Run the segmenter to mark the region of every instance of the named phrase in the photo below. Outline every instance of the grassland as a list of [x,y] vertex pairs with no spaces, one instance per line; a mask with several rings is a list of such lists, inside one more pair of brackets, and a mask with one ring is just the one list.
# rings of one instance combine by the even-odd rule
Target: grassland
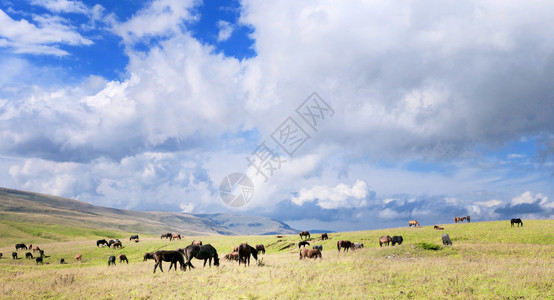
[[[161,240],[158,236],[142,236],[139,243],[128,242],[131,232],[111,231],[96,232],[89,228],[38,225],[28,223],[0,222],[0,252],[4,253],[4,258],[0,260],[0,299],[54,298],[79,298],[198,299],[295,299],[299,298],[346,299],[445,299],[553,299],[554,265],[554,220],[525,221],[523,228],[510,228],[509,221],[444,224],[445,231],[435,231],[430,226],[419,228],[407,228],[354,232],[332,233],[328,241],[319,241],[319,235],[313,235],[310,243],[323,245],[323,260],[300,261],[296,244],[299,240],[298,235],[274,236],[222,236],[186,237],[180,241]],[[193,261],[197,269],[185,272],[166,271],[152,274],[154,261],[142,262],[142,254],[160,249],[176,249],[188,245],[194,239],[200,239],[215,246],[222,259],[220,267],[202,268],[202,261]],[[237,262],[224,261],[223,256],[241,242],[266,245],[267,252],[257,262],[252,261],[250,267],[238,266]],[[15,243],[38,244],[49,256],[42,266],[28,259],[11,260]],[[454,244],[437,251],[425,250],[414,245],[423,242],[441,244],[441,234],[447,232]],[[346,253],[337,253],[336,243],[340,238],[363,243],[366,248]],[[125,243],[122,250],[95,247],[96,238],[118,237]],[[379,248],[378,237],[385,234],[404,236],[404,243],[400,246]],[[107,256],[126,253],[131,263],[107,267]],[[83,262],[72,262],[76,253],[83,253]],[[63,256],[68,264],[58,264]]]

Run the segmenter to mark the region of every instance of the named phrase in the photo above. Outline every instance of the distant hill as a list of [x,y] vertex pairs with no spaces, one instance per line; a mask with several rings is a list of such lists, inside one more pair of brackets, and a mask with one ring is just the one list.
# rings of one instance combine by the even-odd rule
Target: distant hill
[[262,217],[243,216],[230,214],[206,214],[198,215],[179,213],[151,211],[147,212],[119,209],[97,206],[80,201],[66,198],[43,194],[21,191],[12,189],[0,188],[0,220],[6,221],[35,223],[93,228],[97,229],[116,230],[149,234],[159,234],[163,232],[178,232],[185,235],[253,235],[276,234],[294,234],[299,232],[282,222]]

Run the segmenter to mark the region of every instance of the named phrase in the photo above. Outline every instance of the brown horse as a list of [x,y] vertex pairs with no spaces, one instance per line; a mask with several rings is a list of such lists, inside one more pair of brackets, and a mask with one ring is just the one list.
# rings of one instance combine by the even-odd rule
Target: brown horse
[[416,227],[420,227],[420,225],[418,221],[416,220],[410,220],[409,223],[409,227],[413,226]]
[[35,251],[36,252],[40,252],[41,249],[37,246],[36,246],[32,248],[34,254]]
[[250,258],[251,254],[257,261],[257,258],[258,250],[257,250],[251,246],[245,243],[244,243],[239,246],[238,252],[239,254],[239,267],[241,262],[244,262],[246,268],[246,262],[250,263]]
[[239,259],[239,253],[237,252],[232,252],[227,254],[223,257],[226,259],[230,261],[233,260],[238,261]]
[[349,241],[345,240],[339,240],[337,243],[337,247],[340,254],[341,247],[342,249],[343,247],[343,251],[347,251],[347,253],[349,249],[352,245],[353,244]]
[[82,262],[82,254],[76,254],[74,260],[75,262],[78,261]]
[[164,233],[161,235],[161,239],[164,238],[170,238],[172,237],[172,233]]
[[466,220],[466,217],[461,217],[460,219],[459,217],[459,222],[464,222],[462,221]]
[[149,259],[154,259],[153,253],[145,253],[143,256],[143,261],[147,261]]
[[303,249],[299,251],[300,256],[300,260],[304,259],[305,258],[312,258],[317,259],[319,256],[320,260],[322,256],[320,250],[316,249]]
[[310,234],[309,231],[301,231],[299,234],[299,235],[302,240],[303,236],[304,236],[308,239],[310,238]]
[[181,235],[177,233],[176,234],[172,234],[170,238],[170,242],[171,241],[178,238],[180,241],[181,239]]
[[328,238],[328,234],[327,233],[323,233],[322,235],[321,233],[321,240],[327,240]]
[[239,250],[239,248],[240,244],[239,246],[235,246],[233,249],[233,252],[238,252]]
[[379,243],[381,248],[383,244],[386,244],[388,247],[391,242],[392,242],[392,238],[391,237],[387,235],[388,236],[381,236],[379,239]]
[[127,255],[121,254],[118,256],[120,262],[121,264],[124,260],[128,265],[128,260],[126,256]]
[[185,270],[185,261],[183,253],[179,251],[164,250],[161,250],[154,252],[153,255],[155,261],[154,274],[158,265],[160,269],[163,273],[162,265],[162,261],[170,262],[170,266],[169,271],[174,265],[176,271],[177,266],[177,262],[179,262],[181,270]]
[[444,228],[437,225],[435,225],[434,228],[436,230],[444,230]]
[[200,245],[198,246],[202,245],[202,241],[198,240],[194,240],[191,244],[192,245]]
[[186,256],[185,271],[187,266],[189,266],[189,269],[195,267],[191,263],[192,257],[200,260],[204,260],[204,267],[209,260],[209,267],[211,268],[212,257],[214,260],[214,266],[219,266],[219,260],[218,256],[217,251],[211,244],[207,244],[205,245],[191,245],[187,246],[184,250],[185,258]]
[[120,242],[114,242],[112,245],[114,249],[116,248],[120,248],[121,250],[122,246],[122,243]]
[[458,223],[459,219],[458,217],[454,216],[454,219],[455,223]]
[[263,244],[260,244],[256,245],[256,250],[257,250],[263,254],[265,254],[265,248]]

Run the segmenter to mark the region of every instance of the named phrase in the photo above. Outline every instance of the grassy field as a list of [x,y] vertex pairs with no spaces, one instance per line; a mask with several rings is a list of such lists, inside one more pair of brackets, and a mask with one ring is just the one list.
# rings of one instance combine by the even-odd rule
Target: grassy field
[[[442,298],[467,299],[554,299],[554,220],[524,221],[524,228],[510,228],[509,221],[444,224],[445,231],[432,230],[432,226],[329,234],[330,240],[319,242],[319,235],[312,235],[310,244],[323,244],[323,260],[299,260],[297,244],[300,240],[298,236],[226,236],[186,237],[179,241],[162,240],[157,236],[142,236],[139,243],[128,242],[129,232],[109,231],[97,232],[93,229],[58,226],[45,226],[26,223],[0,222],[0,251],[5,255],[0,261],[0,298],[96,298],[181,299],[194,297],[220,299],[238,298],[243,299],[285,299],[312,298],[335,299],[341,297],[349,299],[438,299]],[[176,249],[189,245],[194,238],[215,246],[221,259],[220,267],[202,268],[202,261],[192,261],[196,268],[191,271],[167,271],[169,264],[164,264],[165,272],[152,274],[154,261],[142,262],[142,254],[160,249]],[[223,256],[241,242],[266,245],[267,252],[247,267],[223,260]],[[47,257],[44,265],[36,265],[34,261],[25,259],[11,260],[15,243],[31,243],[44,249]],[[364,243],[365,249],[338,254],[336,243],[340,239]],[[400,246],[379,248],[378,236],[387,235],[403,235],[404,243]],[[424,242],[442,245],[441,238],[442,233],[449,233],[454,245],[437,251],[422,249],[419,245]],[[120,238],[125,246],[120,250],[95,247],[97,238]],[[107,267],[107,256],[126,253],[131,263]],[[72,262],[76,253],[83,254],[83,262]],[[60,258],[65,258],[68,264],[59,264]],[[24,257],[25,251],[19,251],[19,255]]]

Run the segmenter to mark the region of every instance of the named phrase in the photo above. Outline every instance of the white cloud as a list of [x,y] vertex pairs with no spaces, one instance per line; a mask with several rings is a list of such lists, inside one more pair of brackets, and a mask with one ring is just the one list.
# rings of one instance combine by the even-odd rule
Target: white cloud
[[90,11],[85,4],[80,1],[62,0],[31,0],[31,4],[44,7],[48,9],[53,12],[60,13],[60,12],[67,13],[77,13],[86,14]]
[[532,204],[538,201],[539,204],[544,204],[548,202],[548,197],[540,193],[535,193],[534,195],[531,191],[527,191],[522,194],[518,196],[513,198],[511,202],[512,205],[523,204]]
[[291,198],[292,202],[299,206],[306,202],[312,202],[316,201],[318,206],[325,209],[350,208],[358,208],[367,206],[368,202],[374,196],[366,183],[361,180],[357,180],[355,184],[351,187],[342,183],[332,188],[325,186],[317,186],[310,188],[305,188],[299,191],[298,196]]
[[233,32],[234,28],[234,26],[229,22],[223,20],[219,20],[217,24],[218,30],[219,28],[218,38],[218,42],[220,42],[228,40],[231,36]]

